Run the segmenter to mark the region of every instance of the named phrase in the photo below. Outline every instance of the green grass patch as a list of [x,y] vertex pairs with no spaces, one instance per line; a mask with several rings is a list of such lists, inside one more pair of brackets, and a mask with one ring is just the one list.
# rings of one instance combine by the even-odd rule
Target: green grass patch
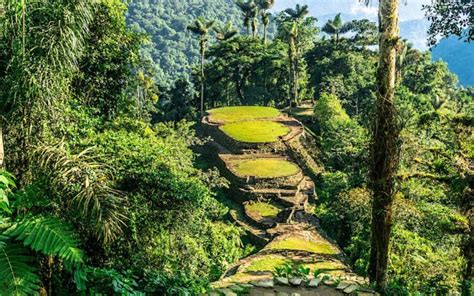
[[270,246],[271,249],[282,250],[298,250],[310,252],[320,254],[336,254],[338,253],[334,247],[330,244],[326,242],[320,242],[308,241],[303,239],[299,237],[294,237],[290,236],[291,237],[281,240]]
[[254,106],[235,106],[231,107],[226,107],[214,109],[207,111],[210,115],[211,122],[227,123],[232,122],[252,120],[259,119],[269,119],[277,117],[281,114],[279,110],[270,107]]
[[268,256],[259,257],[252,261],[248,267],[244,269],[244,272],[259,272],[268,271],[272,272],[276,269],[275,268],[283,265],[286,263],[290,262],[290,260],[284,258],[284,257],[272,255],[266,255]]
[[250,121],[236,122],[226,124],[220,127],[221,130],[229,136],[237,141],[248,143],[267,143],[276,142],[279,137],[287,135],[291,130],[287,127],[280,123],[271,121],[263,121],[258,120],[254,121]]
[[259,158],[255,159],[251,159],[243,160],[231,161],[232,171],[237,175],[243,177],[251,176],[261,178],[271,178],[284,177],[291,176],[297,174],[299,170],[298,166],[293,163],[283,159],[273,158]]
[[325,262],[318,262],[314,263],[304,264],[305,267],[310,269],[312,273],[316,270],[318,270],[322,272],[333,274],[338,274],[343,273],[346,268],[342,263],[327,261],[323,261]]
[[274,217],[278,215],[280,211],[280,208],[265,202],[257,202],[253,203],[249,203],[245,205],[246,210],[250,212],[255,212],[259,214],[260,216],[265,217]]

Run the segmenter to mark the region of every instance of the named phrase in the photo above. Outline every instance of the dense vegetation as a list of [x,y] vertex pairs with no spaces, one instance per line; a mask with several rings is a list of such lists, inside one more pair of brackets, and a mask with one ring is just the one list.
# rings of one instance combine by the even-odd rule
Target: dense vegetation
[[[297,115],[314,138],[306,147],[325,170],[316,177],[318,199],[314,212],[329,235],[344,249],[353,268],[361,275],[370,275],[371,251],[371,228],[374,185],[372,165],[374,116],[380,118],[378,65],[380,52],[374,49],[378,35],[377,25],[365,19],[346,23],[338,16],[319,29],[304,5],[273,15],[266,15],[269,1],[236,5],[230,1],[169,1],[131,1],[129,8],[119,0],[77,1],[54,0],[28,1],[0,0],[0,295],[73,295],[86,293],[93,295],[193,295],[203,292],[210,282],[217,280],[231,264],[257,247],[242,243],[243,230],[228,221],[223,190],[229,183],[197,153],[207,139],[198,136],[194,122],[199,119],[200,99],[206,110],[221,106],[244,105],[274,106]],[[393,170],[393,222],[385,292],[389,295],[446,295],[460,292],[471,295],[473,273],[473,137],[474,88],[459,88],[456,77],[443,62],[432,62],[431,54],[413,49],[407,41],[396,41],[397,52],[391,131],[395,131]],[[265,125],[257,120],[234,123],[222,113],[225,132],[244,141],[257,142],[264,136],[275,140],[289,132],[275,121]],[[247,119],[279,116],[273,109],[255,108]],[[273,172],[262,164],[246,164],[238,167],[244,176],[249,170],[261,169],[264,176]],[[300,250],[299,242],[291,237],[271,247]],[[241,34],[222,25],[230,21],[239,29],[243,23],[249,30]],[[260,128],[261,134],[245,134],[242,124]],[[330,246],[305,245],[310,249],[333,251]],[[310,113],[297,114],[300,105],[310,106]],[[280,162],[283,172],[293,173],[295,168]],[[191,77],[175,75],[192,66]],[[206,33],[194,19],[204,16]],[[275,28],[274,34],[266,34],[269,25]],[[266,208],[261,211],[275,213],[276,208]]]

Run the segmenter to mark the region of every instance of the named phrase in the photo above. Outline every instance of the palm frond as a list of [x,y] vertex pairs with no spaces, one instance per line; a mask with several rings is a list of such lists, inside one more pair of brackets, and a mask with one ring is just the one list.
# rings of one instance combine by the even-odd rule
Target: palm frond
[[28,255],[27,250],[22,246],[18,244],[8,244],[0,238],[0,291],[1,295],[10,296],[39,295],[38,291],[40,288],[40,279],[37,273],[37,269],[31,264],[34,260],[34,258]]
[[84,263],[85,255],[83,251],[79,247],[79,242],[75,238],[70,226],[59,220],[52,217],[44,217],[40,216],[25,219],[16,223],[5,232],[5,235],[10,237],[18,241],[22,241],[24,246],[29,247],[35,251],[48,255],[57,257],[63,260],[70,266],[78,266]]
[[78,212],[84,221],[92,222],[95,227],[95,235],[105,244],[110,243],[122,233],[122,229],[125,225],[126,217],[124,213],[124,204],[126,200],[123,194],[119,191],[112,188],[113,179],[113,175],[110,173],[111,169],[105,165],[96,161],[92,155],[92,148],[88,148],[78,154],[69,154],[61,143],[53,146],[41,146],[37,148],[36,157],[39,168],[49,177],[52,186],[58,193],[58,195],[69,197],[68,203],[74,212]]

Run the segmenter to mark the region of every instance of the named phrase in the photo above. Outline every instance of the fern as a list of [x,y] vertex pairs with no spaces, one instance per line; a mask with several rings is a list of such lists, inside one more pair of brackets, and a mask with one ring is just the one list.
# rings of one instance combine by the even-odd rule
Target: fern
[[27,295],[38,295],[40,279],[36,273],[37,269],[30,264],[35,258],[28,256],[27,251],[23,246],[16,244],[7,244],[2,241],[0,236],[0,294],[5,296],[16,295],[14,296]]
[[6,235],[17,240],[22,241],[24,246],[27,246],[36,251],[48,255],[57,257],[63,260],[65,264],[73,267],[81,265],[84,261],[85,256],[83,251],[78,248],[79,243],[74,237],[70,227],[62,221],[51,217],[40,217],[42,216],[29,218],[15,224],[4,233]]

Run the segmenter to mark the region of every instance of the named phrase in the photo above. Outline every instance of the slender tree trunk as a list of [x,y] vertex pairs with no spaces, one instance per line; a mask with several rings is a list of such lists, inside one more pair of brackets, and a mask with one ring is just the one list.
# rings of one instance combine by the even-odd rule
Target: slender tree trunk
[[474,207],[473,209],[474,201],[474,176],[468,172],[468,187],[465,191],[463,197],[463,204],[462,206],[464,214],[468,221],[469,232],[463,243],[462,248],[462,254],[466,262],[466,265],[463,273],[462,294],[464,296],[471,296],[473,291],[474,275]]
[[205,116],[204,115],[204,100],[205,90],[204,86],[205,82],[204,64],[205,58],[205,41],[203,40],[201,40],[201,59],[200,63],[201,77],[201,83],[200,102],[200,109],[201,117]]
[[267,43],[267,26],[265,23],[263,27],[264,32],[263,33],[264,41],[264,45],[268,44]]
[[392,221],[392,208],[394,193],[394,175],[398,166],[398,145],[399,131],[396,121],[396,112],[394,104],[396,72],[396,47],[399,40],[398,11],[399,7],[398,0],[379,0],[379,28],[380,32],[379,43],[379,61],[377,77],[378,91],[376,102],[376,110],[371,147],[372,161],[370,171],[370,178],[373,195],[372,220],[372,253],[370,265],[370,270],[371,281],[376,282],[376,289],[383,294],[387,284],[387,273],[389,249]]
[[255,18],[252,22],[252,37],[255,38],[257,34],[257,24],[255,20]]
[[0,117],[0,170],[4,168],[5,167],[4,162],[4,152],[3,135],[3,125],[1,121],[2,120]]

